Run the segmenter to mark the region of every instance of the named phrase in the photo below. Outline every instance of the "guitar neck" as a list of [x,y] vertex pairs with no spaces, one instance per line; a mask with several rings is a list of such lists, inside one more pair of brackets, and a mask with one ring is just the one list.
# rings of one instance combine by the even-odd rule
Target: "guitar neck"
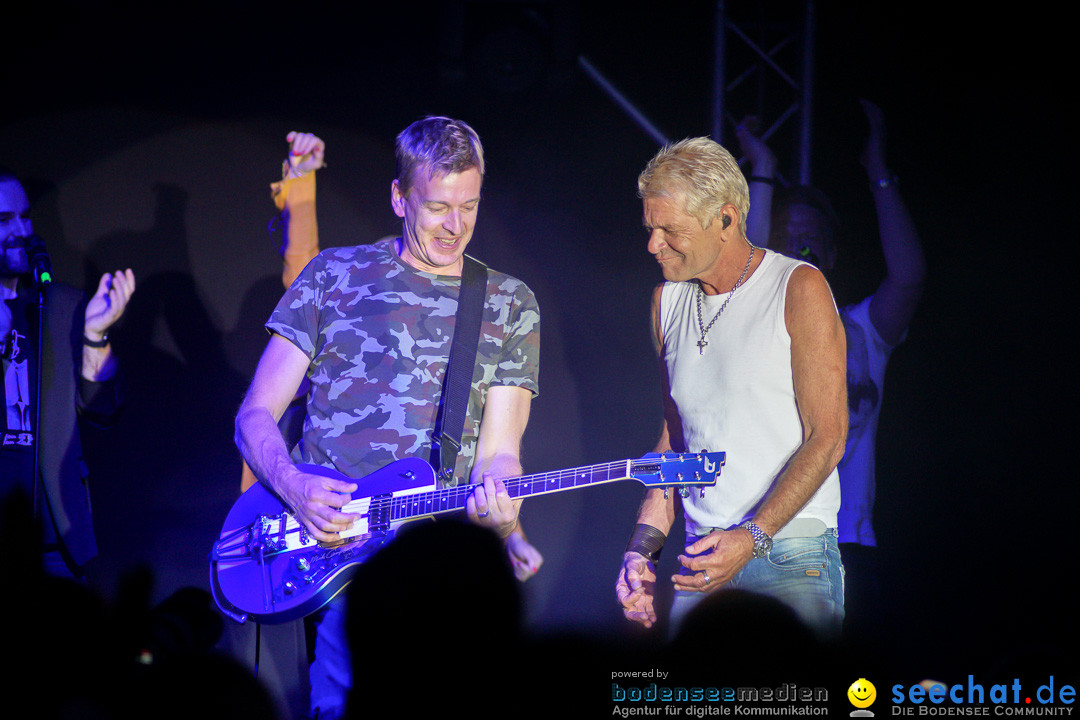
[[[553,471],[506,479],[503,481],[511,498],[515,499],[554,493],[586,486],[635,479],[633,469],[639,466],[654,467],[657,463],[646,460],[624,460],[582,467]],[[475,485],[460,485],[454,487],[390,498],[390,519],[395,522],[442,513],[456,512],[465,509],[467,500]]]
[[634,464],[643,461],[624,460],[620,461],[541,473],[504,480],[509,495],[514,499],[553,493],[591,485],[635,479],[633,472]]

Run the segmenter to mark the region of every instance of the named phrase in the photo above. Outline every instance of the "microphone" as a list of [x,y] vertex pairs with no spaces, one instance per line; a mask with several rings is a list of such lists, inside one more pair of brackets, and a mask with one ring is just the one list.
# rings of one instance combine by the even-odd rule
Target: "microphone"
[[51,261],[42,238],[37,235],[31,235],[26,240],[28,262],[36,284],[40,290],[52,281],[51,268]]
[[811,251],[810,247],[805,245],[800,247],[797,253],[799,258],[812,264],[815,266],[819,265],[818,259],[815,254]]

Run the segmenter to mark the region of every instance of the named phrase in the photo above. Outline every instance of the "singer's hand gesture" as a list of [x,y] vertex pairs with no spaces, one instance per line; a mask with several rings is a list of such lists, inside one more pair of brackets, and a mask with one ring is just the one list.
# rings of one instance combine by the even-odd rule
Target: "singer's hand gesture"
[[103,274],[96,292],[87,305],[85,313],[84,331],[87,338],[95,341],[103,339],[109,330],[122,314],[135,289],[135,278],[131,269]]

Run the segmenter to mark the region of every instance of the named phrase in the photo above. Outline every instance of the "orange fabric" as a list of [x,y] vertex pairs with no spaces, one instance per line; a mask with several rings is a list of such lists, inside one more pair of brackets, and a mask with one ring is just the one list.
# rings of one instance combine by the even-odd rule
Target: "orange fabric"
[[258,482],[252,471],[244,460],[242,467],[241,488],[242,493],[246,491],[252,486]]
[[283,272],[283,285],[288,288],[306,264],[319,252],[319,244],[316,211],[316,173],[312,172],[298,178],[288,178],[271,185],[272,200],[282,213],[284,238],[282,253],[284,263]]

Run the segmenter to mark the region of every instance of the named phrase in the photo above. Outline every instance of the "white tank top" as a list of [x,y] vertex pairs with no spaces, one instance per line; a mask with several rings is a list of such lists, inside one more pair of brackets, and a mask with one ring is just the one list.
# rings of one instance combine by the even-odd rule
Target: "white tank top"
[[[768,251],[757,269],[734,294],[723,313],[708,331],[704,353],[699,352],[700,329],[696,309],[697,282],[664,283],[659,318],[664,341],[663,354],[687,452],[724,451],[727,457],[718,483],[701,493],[695,487],[683,501],[688,533],[705,534],[714,528],[730,528],[752,517],[786,463],[802,442],[802,427],[795,400],[791,362],[791,343],[784,317],[786,290],[792,271],[802,263]],[[836,527],[841,492],[835,468],[790,526],[807,525],[803,520],[820,521],[820,529]],[[726,299],[728,293],[702,297],[702,318],[707,326]],[[679,428],[669,428],[674,437]]]

